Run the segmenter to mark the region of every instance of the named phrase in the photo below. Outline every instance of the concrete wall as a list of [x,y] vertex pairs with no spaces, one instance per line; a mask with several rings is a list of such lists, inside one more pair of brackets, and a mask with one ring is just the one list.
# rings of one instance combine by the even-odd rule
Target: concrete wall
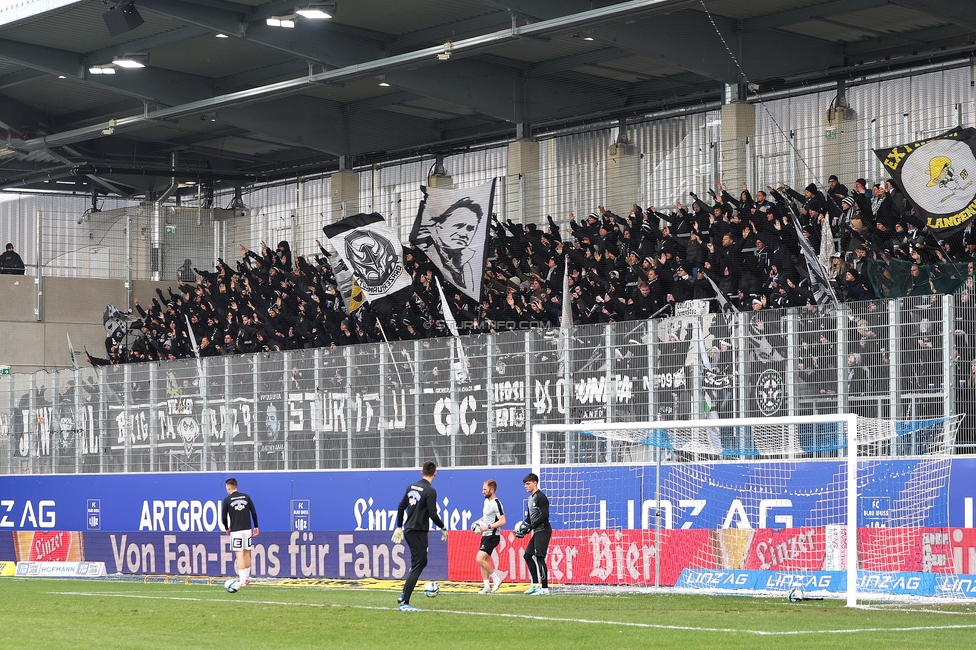
[[[12,372],[29,372],[40,369],[71,368],[65,332],[69,333],[81,367],[86,365],[83,350],[85,346],[95,356],[105,357],[105,331],[102,324],[102,314],[106,305],[110,303],[123,310],[127,307],[125,283],[121,280],[63,278],[41,278],[41,321],[36,320],[36,286],[32,276],[0,275],[0,365],[9,365]],[[157,286],[165,292],[168,286],[175,287],[175,283],[163,282],[136,281],[133,285],[133,295],[144,305],[150,305]]]

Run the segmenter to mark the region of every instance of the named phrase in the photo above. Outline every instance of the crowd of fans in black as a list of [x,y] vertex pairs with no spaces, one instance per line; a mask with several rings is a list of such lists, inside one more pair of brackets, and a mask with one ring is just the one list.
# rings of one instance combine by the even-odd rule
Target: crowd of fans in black
[[[493,215],[481,303],[475,303],[444,282],[461,333],[559,326],[562,312],[563,274],[568,271],[574,324],[604,323],[670,315],[676,304],[693,299],[710,299],[714,309],[758,310],[808,305],[814,301],[793,218],[814,250],[819,252],[824,228],[839,245],[828,269],[831,282],[840,301],[870,300],[876,297],[864,271],[868,259],[900,259],[918,266],[976,258],[976,234],[970,225],[950,238],[938,241],[923,225],[892,181],[872,186],[858,178],[852,191],[831,175],[825,193],[812,183],[802,193],[784,185],[751,194],[745,184],[736,198],[718,183],[709,203],[691,193],[692,203],[669,213],[635,205],[623,216],[602,208],[579,220],[571,212],[564,228],[547,216],[547,226],[501,222]],[[410,340],[447,334],[434,277],[437,271],[423,251],[414,246],[403,249],[404,265],[413,277],[413,293],[405,303],[381,314],[368,305],[348,315],[325,249],[312,258],[294,257],[286,240],[272,249],[263,244],[260,253],[241,247],[242,257],[231,265],[220,259],[214,271],[184,268],[177,293],[159,294],[149,306],[136,303],[130,329],[136,337],[108,337],[106,359],[88,355],[93,365],[186,358],[194,355],[186,324],[188,318],[202,356],[335,346],[383,340]]]

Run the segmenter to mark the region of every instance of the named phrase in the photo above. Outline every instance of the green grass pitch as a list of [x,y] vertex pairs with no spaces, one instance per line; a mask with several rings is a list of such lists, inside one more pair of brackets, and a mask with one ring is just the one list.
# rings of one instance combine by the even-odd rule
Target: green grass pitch
[[419,590],[411,601],[425,611],[412,614],[395,609],[396,591],[253,584],[232,595],[219,585],[7,578],[0,581],[0,635],[6,648],[222,648],[465,648],[480,647],[563,648],[760,648],[791,649],[820,648],[870,650],[970,648],[976,635],[976,605],[901,605],[849,610],[836,600],[789,603],[787,599],[649,594],[554,593],[547,597],[532,597],[517,593],[477,595],[475,585],[464,591],[446,591],[430,600]]

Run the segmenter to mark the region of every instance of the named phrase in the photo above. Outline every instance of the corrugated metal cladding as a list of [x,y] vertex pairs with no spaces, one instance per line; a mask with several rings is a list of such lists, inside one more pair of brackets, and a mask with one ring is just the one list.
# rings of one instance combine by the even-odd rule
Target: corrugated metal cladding
[[[73,277],[89,275],[89,259],[92,250],[106,249],[113,246],[124,248],[124,241],[120,243],[109,237],[92,232],[90,220],[86,212],[90,207],[90,199],[82,197],[65,197],[53,195],[3,195],[4,200],[0,201],[0,246],[12,242],[28,267],[27,275],[35,275],[37,260],[37,214],[41,214],[41,258],[44,275]],[[122,206],[122,201],[109,200],[100,204],[100,208],[107,211]]]
[[[942,132],[960,123],[971,126],[976,119],[969,67],[853,86],[846,93],[857,115],[856,123],[843,125],[846,146],[856,154],[857,164],[842,170],[828,168],[838,133],[829,134],[825,114],[836,96],[834,90],[767,102],[756,106],[757,135],[749,140],[748,184],[752,191],[781,181],[800,189],[812,181],[822,186],[832,172],[850,187],[858,176],[875,183],[887,177],[871,150]],[[616,127],[549,137],[540,142],[540,172],[508,177],[508,144],[446,157],[444,165],[458,187],[470,187],[500,177],[494,211],[502,218],[520,218],[520,191],[538,191],[538,199],[525,197],[525,221],[544,224],[547,213],[563,224],[571,211],[581,217],[605,204],[608,191],[608,149],[617,139]],[[721,178],[721,112],[716,110],[629,125],[629,138],[641,156],[632,201],[605,207],[626,214],[632,202],[668,210],[678,203],[689,204],[689,190],[703,196]],[[298,183],[256,188],[244,197],[251,216],[212,225],[214,249],[228,259],[238,256],[240,243],[252,248],[288,238],[297,254],[314,254],[322,225],[341,219],[341,209],[333,203],[330,178],[302,182],[300,207]],[[88,198],[23,195],[0,204],[0,243],[13,242],[29,264],[33,263],[36,237],[33,215],[40,209],[46,214],[43,231],[45,274],[85,276],[95,272],[95,257],[105,254],[100,247],[124,247],[124,240],[99,241],[90,228],[76,223],[89,206]],[[407,241],[433,157],[360,171],[360,211],[376,211],[387,217],[403,242]],[[146,246],[146,238],[137,236],[147,224],[135,223],[133,241],[134,247]],[[125,264],[108,270],[115,277],[126,277]],[[216,197],[215,207],[227,207],[232,196]],[[118,200],[110,208],[126,205]]]
[[558,223],[567,220],[571,212],[576,216],[584,217],[604,203],[606,192],[607,149],[616,140],[617,130],[613,128],[599,131],[576,133],[542,141],[540,148],[540,164],[541,222],[545,215],[551,215]]
[[712,111],[634,125],[632,139],[643,156],[641,168],[643,206],[653,206],[660,210],[673,208],[679,202],[689,205],[688,192],[693,191],[702,196],[713,183],[712,165],[714,158],[713,148],[718,140],[720,115],[717,111]]

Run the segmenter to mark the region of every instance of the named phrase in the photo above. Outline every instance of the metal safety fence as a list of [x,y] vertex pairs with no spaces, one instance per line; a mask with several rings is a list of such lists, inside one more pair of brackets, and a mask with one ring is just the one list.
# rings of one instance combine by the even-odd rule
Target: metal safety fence
[[[674,318],[468,336],[265,353],[13,375],[0,378],[0,472],[10,474],[268,470],[414,467],[431,458],[444,467],[527,464],[532,424],[547,424],[853,413],[876,418],[915,420],[976,413],[976,314],[968,290],[956,296],[929,296],[850,304],[843,307],[694,314]],[[722,457],[748,458],[751,444],[733,430],[721,432]],[[976,432],[970,415],[958,436],[957,453],[976,447]]]

